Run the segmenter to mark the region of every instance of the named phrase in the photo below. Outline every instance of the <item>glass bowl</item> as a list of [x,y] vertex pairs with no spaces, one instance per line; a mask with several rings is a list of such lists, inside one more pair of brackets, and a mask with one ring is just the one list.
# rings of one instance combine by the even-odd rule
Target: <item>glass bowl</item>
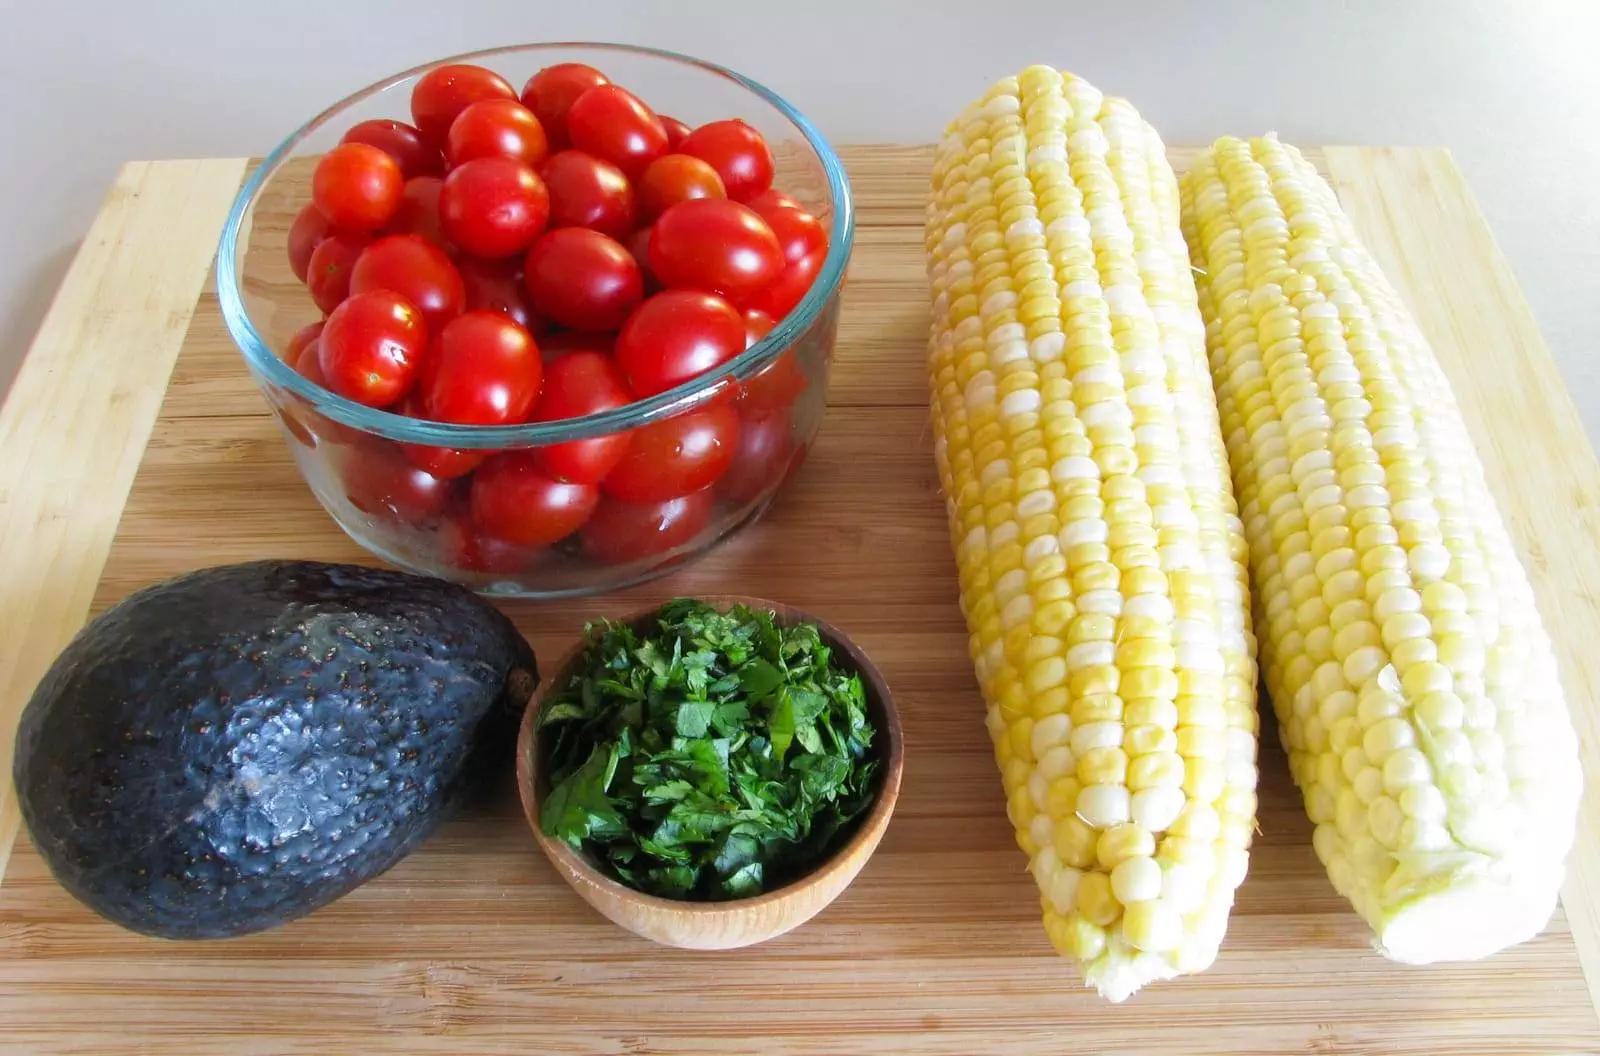
[[[842,282],[854,236],[848,180],[837,156],[813,125],[780,95],[730,70],[671,52],[610,44],[552,43],[502,47],[441,59],[364,88],[324,111],[274,149],[245,184],[231,210],[221,240],[217,273],[221,313],[315,497],[346,533],[367,550],[391,564],[493,594],[554,597],[607,591],[653,577],[705,553],[760,516],[800,465],[822,422]],[[819,218],[829,235],[825,260],[804,298],[764,337],[721,366],[678,386],[613,410],[552,422],[487,426],[434,422],[361,405],[323,388],[298,372],[284,358],[297,331],[324,318],[287,259],[290,226],[311,195],[311,175],[317,160],[356,122],[378,118],[410,121],[410,89],[430,68],[460,62],[488,66],[518,88],[536,71],[559,62],[592,64],[657,110],[693,125],[720,119],[740,118],[764,135],[776,160],[774,184]],[[434,476],[418,465],[439,465],[428,449],[445,449],[458,467],[486,458],[506,465],[539,448],[625,433],[630,447],[670,453],[720,447],[711,464],[728,464],[711,485],[680,495],[667,474],[651,476],[650,494],[623,501],[600,486],[575,504],[590,509],[579,528],[550,545],[530,546],[488,535],[472,512],[476,469],[451,477]]]

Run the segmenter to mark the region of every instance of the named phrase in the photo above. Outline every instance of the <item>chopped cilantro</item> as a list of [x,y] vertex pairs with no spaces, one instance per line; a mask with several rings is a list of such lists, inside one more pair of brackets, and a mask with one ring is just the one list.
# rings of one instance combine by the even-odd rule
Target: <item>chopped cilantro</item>
[[626,626],[604,620],[586,627],[589,643],[576,670],[540,709],[539,727],[551,789],[540,812],[543,831],[590,855],[623,883],[651,894],[694,900],[736,899],[755,895],[794,879],[822,859],[873,800],[877,761],[861,678],[838,668],[815,626],[777,627],[771,614],[739,606],[724,614],[694,599],[676,599],[656,612],[656,631],[642,638]]

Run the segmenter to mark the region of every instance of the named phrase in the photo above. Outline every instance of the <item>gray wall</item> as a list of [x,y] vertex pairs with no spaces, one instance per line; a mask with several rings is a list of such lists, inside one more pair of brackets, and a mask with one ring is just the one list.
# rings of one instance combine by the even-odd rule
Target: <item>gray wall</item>
[[0,384],[8,383],[118,163],[133,158],[262,154],[296,123],[349,90],[403,67],[457,51],[525,40],[598,39],[652,43],[721,61],[790,96],[834,141],[930,141],[957,110],[994,80],[1035,61],[1066,67],[1135,102],[1171,144],[1203,143],[1225,132],[1248,134],[1271,129],[1299,143],[1440,144],[1453,148],[1521,280],[1593,436],[1600,436],[1600,358],[1590,354],[1600,321],[1600,9],[1596,0],[1359,2],[1072,3],[1053,0],[709,2],[534,3],[529,0],[283,0],[249,3],[232,0],[0,0],[8,31],[0,39],[0,143],[6,156],[0,188]]

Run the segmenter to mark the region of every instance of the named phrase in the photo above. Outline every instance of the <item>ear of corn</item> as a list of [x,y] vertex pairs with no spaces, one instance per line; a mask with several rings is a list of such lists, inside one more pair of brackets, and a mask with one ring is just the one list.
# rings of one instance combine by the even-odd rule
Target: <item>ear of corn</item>
[[926,245],[933,298],[929,361],[936,458],[948,506],[971,648],[1015,832],[1039,887],[1047,935],[1103,995],[1120,1001],[1146,982],[1203,969],[1215,958],[1248,857],[1256,808],[1255,646],[1245,595],[1245,545],[1230,486],[1193,283],[1178,221],[1177,185],[1158,137],[1129,104],[1048,67],[1034,67],[996,85],[951,125],[935,161]]
[[1379,947],[1394,959],[1414,963],[1477,958],[1538,933],[1553,910],[1573,832],[1581,782],[1576,743],[1557,680],[1551,647],[1444,375],[1425,341],[1317,173],[1297,151],[1270,138],[1219,141],[1185,177],[1183,223],[1195,265],[1222,422],[1250,548],[1264,671],[1294,775],[1314,827],[1314,846],[1334,885],[1373,927]]

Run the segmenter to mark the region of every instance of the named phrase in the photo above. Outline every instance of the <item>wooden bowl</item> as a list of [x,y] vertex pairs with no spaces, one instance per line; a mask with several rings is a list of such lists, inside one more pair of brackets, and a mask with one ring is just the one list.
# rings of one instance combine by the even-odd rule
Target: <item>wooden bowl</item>
[[[546,694],[564,686],[588,643],[580,640],[530,699],[520,729],[517,750],[517,779],[523,810],[537,840],[556,870],[586,902],[612,921],[637,934],[663,944],[688,949],[730,949],[762,942],[791,930],[820,912],[850,884],[877,846],[893,812],[899,793],[903,768],[903,736],[895,707],[882,675],[868,657],[842,631],[803,611],[762,599],[735,595],[713,595],[699,599],[723,612],[737,604],[774,613],[778,625],[814,624],[842,668],[860,673],[869,714],[875,728],[874,749],[880,753],[877,796],[868,811],[856,821],[851,838],[806,874],[782,887],[750,898],[716,902],[682,901],[641,893],[613,879],[565,842],[546,836],[539,821],[540,807],[549,790],[547,776],[540,773],[536,724]],[[658,605],[625,618],[636,632],[648,632]]]

